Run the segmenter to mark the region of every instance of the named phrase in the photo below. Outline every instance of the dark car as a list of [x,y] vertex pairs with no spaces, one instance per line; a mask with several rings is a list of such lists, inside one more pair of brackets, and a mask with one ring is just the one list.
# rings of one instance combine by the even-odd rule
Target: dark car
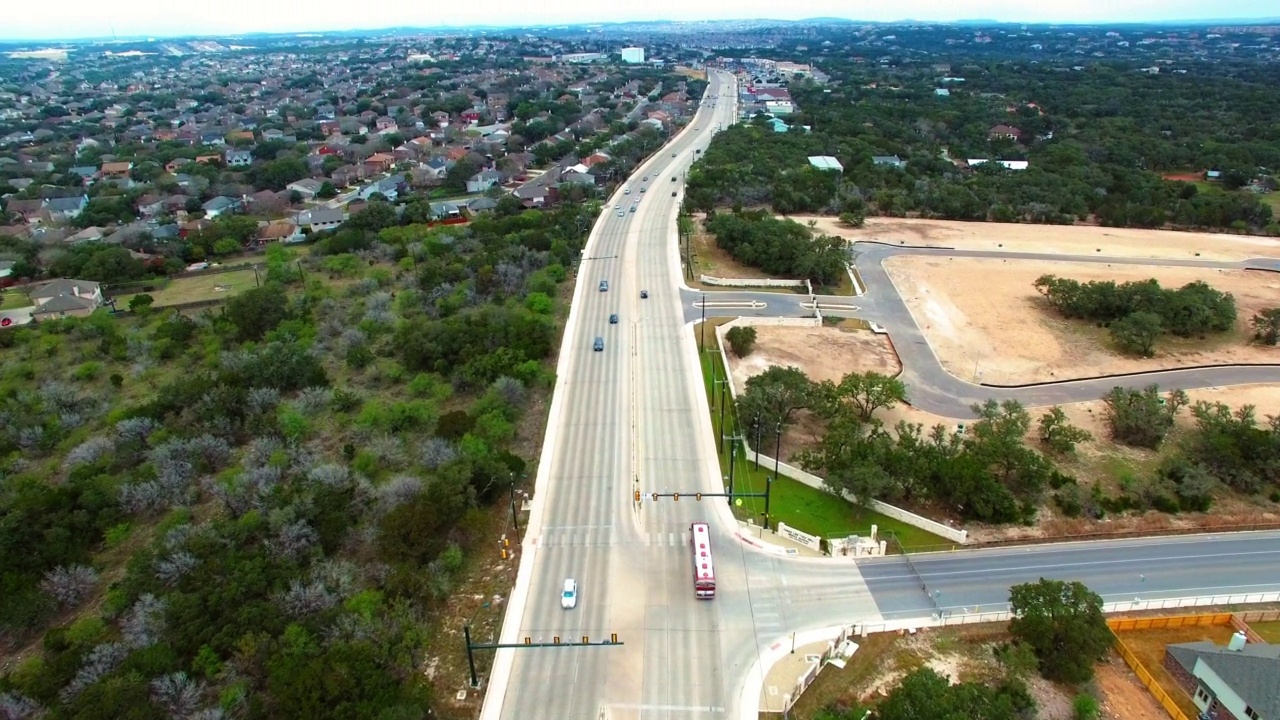
[[673,191],[671,196],[674,197],[678,196],[677,195],[677,192],[675,191]]
[[607,280],[601,280],[599,286],[599,291],[603,292],[607,291],[609,286]]
[[617,324],[619,321],[617,313],[609,315],[609,324]]
[[642,290],[640,294],[641,299],[646,299],[648,298],[648,294],[647,290]]
[[594,351],[604,351],[604,339],[601,337],[596,337],[594,341],[593,347]]

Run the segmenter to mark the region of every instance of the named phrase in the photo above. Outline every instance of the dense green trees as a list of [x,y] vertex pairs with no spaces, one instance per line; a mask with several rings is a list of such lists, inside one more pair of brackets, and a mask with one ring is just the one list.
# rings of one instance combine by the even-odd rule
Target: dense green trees
[[[1263,109],[1274,75],[1256,67],[1210,67],[1186,76],[1141,74],[1125,63],[1089,63],[1087,72],[1062,72],[1051,63],[986,58],[965,67],[966,82],[944,99],[933,95],[937,77],[927,63],[878,65],[858,62],[835,52],[824,55],[824,69],[835,82],[821,85],[806,79],[788,85],[798,111],[785,119],[790,131],[777,133],[762,117],[732,126],[718,134],[688,175],[687,208],[706,211],[718,206],[770,204],[776,211],[869,214],[1008,222],[1067,223],[1089,219],[1112,226],[1207,228],[1279,232],[1271,207],[1238,185],[1280,164],[1273,142],[1261,141],[1270,120]],[[1216,169],[1224,170],[1224,181],[1212,187],[1164,180],[1159,173]],[[834,155],[844,166],[843,177],[824,178],[809,169],[808,155]],[[1028,160],[1025,170],[1006,170],[993,162],[968,167],[967,159]],[[1022,132],[1017,142],[988,133],[997,124],[1010,124]],[[976,48],[949,47],[947,60],[958,65]],[[872,157],[897,155],[905,165],[874,164]]]
[[1111,645],[1112,637],[1104,619],[1102,598],[1080,582],[1066,582],[1041,578],[1038,582],[1013,586],[1010,591],[1010,609],[1013,616],[1009,624],[1010,634],[1018,641],[1032,647],[1038,659],[1041,673],[1050,680],[1072,683],[1081,683],[1092,678],[1095,664],[1103,658]]
[[810,279],[815,285],[830,285],[838,282],[841,274],[845,273],[848,260],[846,243],[841,239],[829,236],[814,237],[811,230],[791,220],[775,218],[763,211],[741,211],[732,213],[717,213],[708,217],[705,228],[715,235],[717,246],[725,250],[738,261],[758,268],[770,275]]
[[1157,339],[1166,331],[1180,337],[1202,337],[1208,334],[1225,332],[1234,328],[1237,316],[1235,301],[1231,294],[1218,291],[1199,280],[1176,290],[1162,288],[1156,280],[1117,284],[1111,281],[1092,281],[1085,283],[1045,274],[1033,284],[1054,309],[1066,317],[1086,320],[1108,325],[1114,342],[1123,351],[1148,357],[1153,354]]
[[[277,245],[267,255],[263,286],[232,297],[223,311],[187,317],[167,310],[51,321],[7,333],[0,388],[0,631],[25,643],[45,632],[42,652],[0,674],[0,692],[58,717],[188,717],[216,708],[250,719],[307,713],[321,717],[427,717],[432,699],[420,666],[431,645],[427,632],[476,546],[492,540],[487,509],[527,473],[524,461],[511,453],[530,391],[549,385],[544,362],[555,342],[560,288],[592,222],[589,208],[542,211],[505,210],[462,227],[403,226],[378,214],[360,215],[344,230],[361,238],[365,255],[334,253],[299,260]],[[64,627],[47,627],[52,618],[72,617]],[[234,239],[237,227],[225,224],[218,232]]]

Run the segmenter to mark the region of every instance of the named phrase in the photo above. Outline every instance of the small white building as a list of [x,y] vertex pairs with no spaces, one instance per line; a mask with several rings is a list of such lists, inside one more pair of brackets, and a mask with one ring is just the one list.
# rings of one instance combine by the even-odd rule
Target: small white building
[[623,62],[633,64],[645,63],[645,52],[644,48],[638,47],[628,47],[621,50],[621,58]]

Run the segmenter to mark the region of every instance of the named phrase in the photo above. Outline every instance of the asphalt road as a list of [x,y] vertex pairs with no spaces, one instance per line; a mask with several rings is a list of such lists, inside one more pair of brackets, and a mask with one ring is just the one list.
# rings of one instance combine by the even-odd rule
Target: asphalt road
[[[796,584],[781,582],[781,559],[751,549],[734,536],[737,526],[723,501],[664,500],[634,506],[632,492],[718,492],[718,469],[696,355],[676,287],[680,271],[673,241],[680,184],[674,180],[707,144],[715,124],[732,122],[736,104],[729,97],[700,112],[694,125],[632,176],[630,194],[620,193],[608,203],[580,267],[573,311],[562,350],[567,359],[556,392],[563,409],[552,408],[548,477],[536,488],[541,510],[535,510],[523,544],[522,574],[528,573],[528,601],[508,614],[502,641],[604,638],[616,632],[622,646],[500,651],[483,716],[524,720],[573,718],[662,719],[721,717],[737,712],[739,689],[763,646],[812,619],[857,610],[860,615],[878,617],[870,592],[850,565],[840,583],[831,584],[822,566],[798,566],[790,575]],[[712,520],[718,595],[712,602],[694,599],[688,534],[691,521]],[[581,591],[577,609],[563,610],[558,597],[565,577],[576,578]],[[602,353],[591,350],[596,336],[605,339]],[[606,293],[598,289],[601,279],[610,283]],[[640,197],[636,213],[628,209]]]
[[909,563],[902,555],[858,561],[862,575],[888,619],[927,616],[938,610],[954,615],[1006,609],[1009,586],[1045,578],[1083,581],[1107,602],[1269,592],[1280,590],[1280,531],[1057,544],[915,555]]

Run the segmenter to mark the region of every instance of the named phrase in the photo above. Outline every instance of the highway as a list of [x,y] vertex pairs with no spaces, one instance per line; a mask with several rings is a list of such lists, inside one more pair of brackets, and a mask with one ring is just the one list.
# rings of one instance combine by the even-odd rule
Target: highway
[[[737,712],[737,689],[765,643],[791,631],[800,618],[855,613],[879,617],[869,591],[849,565],[841,582],[832,583],[822,565],[796,566],[793,587],[779,581],[781,559],[753,550],[733,536],[737,526],[723,501],[665,500],[634,505],[632,492],[716,492],[719,473],[695,350],[677,286],[680,273],[673,238],[681,185],[675,180],[705,147],[716,124],[734,121],[734,91],[728,88],[713,108],[704,104],[693,125],[634,174],[628,188],[609,200],[584,253],[569,321],[517,585],[504,624],[501,641],[620,637],[620,646],[499,651],[483,716],[524,720],[573,718],[660,719],[720,717]],[[712,601],[694,599],[688,530],[694,519],[712,520],[718,596]],[[575,610],[561,609],[559,593],[565,578],[577,579],[580,598]],[[714,79],[708,95],[717,94],[724,80]],[[592,351],[596,337],[604,338],[604,351]],[[635,214],[628,209],[640,197]]]
[[[1043,576],[1084,581],[1111,601],[1280,590],[1280,532],[1010,548],[864,560],[859,562],[792,558],[758,551],[737,538],[738,527],[723,500],[664,499],[633,504],[632,492],[719,491],[719,469],[690,323],[698,294],[682,289],[674,226],[680,187],[673,181],[706,145],[716,124],[733,122],[735,112],[730,77],[714,77],[707,97],[723,93],[713,108],[704,105],[690,128],[636,171],[629,188],[608,201],[584,252],[557,370],[557,381],[514,591],[507,606],[500,641],[601,640],[616,632],[622,645],[499,650],[490,673],[482,719],[675,720],[754,716],[753,687],[764,679],[760,660],[768,647],[792,634],[840,624],[867,624],[1004,608],[1009,586]],[[698,601],[693,596],[687,527],[695,518],[712,521],[718,595],[713,601]],[[802,314],[805,296],[727,291],[716,300],[767,304],[734,314]],[[560,587],[569,576],[579,583],[578,607],[567,611],[560,606]],[[893,300],[870,297],[831,300],[877,308]],[[947,385],[921,395],[944,405]],[[604,338],[604,351],[592,350],[595,338]],[[641,197],[635,213],[628,212],[634,198]]]

